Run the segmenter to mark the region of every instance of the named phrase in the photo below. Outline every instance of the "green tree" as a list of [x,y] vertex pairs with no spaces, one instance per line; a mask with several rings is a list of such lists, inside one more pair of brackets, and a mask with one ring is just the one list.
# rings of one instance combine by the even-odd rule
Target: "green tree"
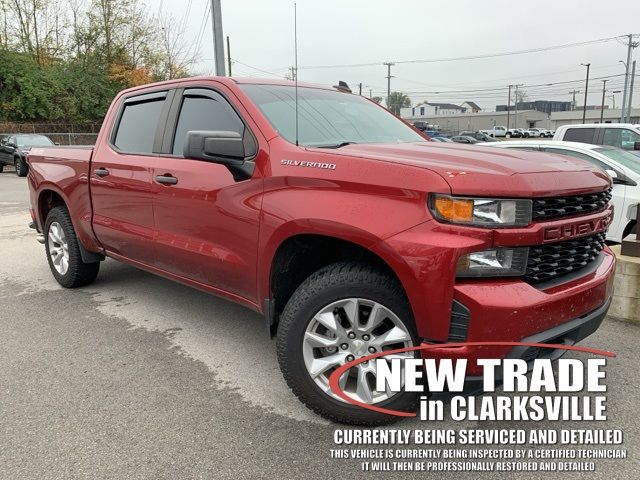
[[409,97],[405,94],[401,92],[391,92],[388,99],[387,104],[388,109],[397,115],[401,114],[399,109],[411,106],[411,102]]

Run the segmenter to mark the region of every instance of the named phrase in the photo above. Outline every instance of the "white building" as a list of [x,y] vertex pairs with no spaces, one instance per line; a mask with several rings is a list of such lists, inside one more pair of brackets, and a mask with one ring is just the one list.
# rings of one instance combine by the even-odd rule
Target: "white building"
[[437,103],[425,102],[412,107],[402,108],[400,113],[402,118],[417,117],[425,117],[445,115],[453,115],[460,114],[465,112],[465,108],[454,104],[446,103]]

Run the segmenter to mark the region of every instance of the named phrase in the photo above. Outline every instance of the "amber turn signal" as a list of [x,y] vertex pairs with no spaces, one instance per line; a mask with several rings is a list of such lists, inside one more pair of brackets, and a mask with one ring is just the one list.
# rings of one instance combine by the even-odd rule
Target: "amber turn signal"
[[441,219],[453,223],[471,223],[473,219],[474,201],[470,199],[458,199],[450,197],[445,197],[443,196],[434,198],[434,207]]

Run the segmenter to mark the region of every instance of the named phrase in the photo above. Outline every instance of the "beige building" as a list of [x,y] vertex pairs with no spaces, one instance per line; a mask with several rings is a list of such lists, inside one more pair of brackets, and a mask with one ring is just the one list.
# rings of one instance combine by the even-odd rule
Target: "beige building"
[[[495,126],[507,126],[507,112],[479,112],[477,113],[463,113],[451,115],[415,116],[407,115],[402,117],[409,122],[420,121],[433,125],[443,131],[456,132],[469,130],[474,131],[491,129]],[[510,112],[509,119],[509,128],[550,128],[550,122],[546,113],[540,112],[533,110],[526,111]]]
[[[583,110],[573,110],[575,111],[552,112],[550,118],[550,128],[555,130],[558,127],[569,124],[582,124]],[[605,109],[603,116],[603,123],[620,123],[621,109]],[[596,110],[587,110],[586,113],[585,123],[600,123],[601,109]],[[631,121],[626,123],[640,124],[640,109],[636,108],[632,108],[631,113]]]

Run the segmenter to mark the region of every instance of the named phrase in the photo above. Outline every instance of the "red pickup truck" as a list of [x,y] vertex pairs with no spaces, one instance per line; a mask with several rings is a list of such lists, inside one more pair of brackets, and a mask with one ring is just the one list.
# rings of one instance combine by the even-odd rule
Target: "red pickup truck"
[[[343,402],[329,387],[329,375],[344,363],[371,353],[421,344],[491,341],[531,341],[573,344],[595,331],[603,320],[611,298],[615,257],[603,242],[612,214],[609,177],[599,169],[569,157],[432,142],[383,108],[362,97],[317,86],[238,78],[192,78],[133,88],[115,97],[94,148],[33,148],[28,156],[32,226],[38,230],[54,277],[66,288],[92,283],[106,256],[240,303],[263,314],[270,334],[277,335],[278,361],[290,388],[309,408],[335,421],[370,425],[390,420],[387,416]],[[415,393],[376,392],[373,361],[353,368],[339,380],[344,391],[358,401],[404,411],[415,406]],[[508,347],[444,347],[431,356],[470,359],[468,376],[479,374],[474,359],[513,357],[528,359],[559,355],[559,351]]]

